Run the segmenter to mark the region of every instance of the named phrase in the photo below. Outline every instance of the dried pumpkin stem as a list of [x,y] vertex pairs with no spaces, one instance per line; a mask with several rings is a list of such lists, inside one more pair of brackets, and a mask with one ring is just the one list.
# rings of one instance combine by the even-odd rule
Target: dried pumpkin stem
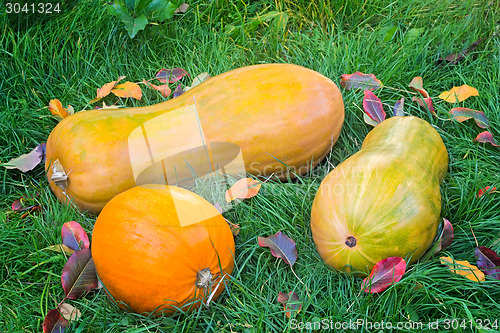
[[350,247],[352,248],[353,247],[356,245],[356,238],[354,236],[350,236],[346,238],[345,244]]
[[210,271],[210,267],[209,269],[208,267],[201,270],[197,273],[197,279],[195,285],[200,289],[208,287],[212,280],[213,276]]

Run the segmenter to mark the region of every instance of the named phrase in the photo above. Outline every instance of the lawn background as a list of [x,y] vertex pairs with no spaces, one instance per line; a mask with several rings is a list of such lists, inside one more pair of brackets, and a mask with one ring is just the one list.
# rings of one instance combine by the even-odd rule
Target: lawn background
[[[0,9],[0,161],[4,163],[44,142],[57,122],[50,114],[47,107],[50,100],[56,98],[78,110],[93,108],[87,103],[94,97],[97,88],[121,75],[134,82],[152,78],[160,68],[182,67],[192,75],[205,72],[215,75],[242,66],[260,63],[290,62],[316,70],[339,84],[340,75],[357,71],[374,74],[387,86],[375,92],[389,108],[401,97],[405,97],[405,113],[423,118],[433,124],[441,135],[450,155],[449,174],[442,185],[443,205],[442,215],[454,223],[455,241],[445,254],[475,263],[473,230],[479,244],[500,251],[500,207],[499,192],[476,198],[477,190],[489,185],[500,185],[500,148],[472,141],[481,130],[471,121],[460,123],[449,121],[448,111],[456,105],[484,111],[491,124],[489,131],[500,142],[500,49],[498,36],[489,37],[499,32],[499,4],[494,1],[385,0],[319,1],[192,1],[187,12],[161,25],[149,26],[131,41],[119,19],[109,15],[102,1],[84,0],[64,4],[65,12],[51,17],[4,14],[4,4]],[[360,293],[360,280],[328,269],[315,251],[309,226],[311,204],[321,180],[332,168],[357,151],[371,127],[364,123],[361,109],[363,92],[342,90],[346,108],[345,126],[332,152],[315,172],[290,184],[264,184],[260,194],[224,214],[227,218],[243,227],[236,239],[236,264],[229,290],[206,311],[156,319],[120,312],[100,290],[78,300],[68,302],[82,311],[81,319],[71,324],[66,332],[258,332],[278,332],[290,330],[291,322],[276,299],[279,292],[297,291],[303,303],[302,310],[293,317],[301,322],[326,320],[345,322],[361,319],[372,322],[440,322],[443,332],[446,319],[467,320],[467,327],[457,331],[471,332],[470,321],[500,320],[500,289],[491,281],[478,284],[452,274],[436,259],[410,267],[401,281],[379,295]],[[0,329],[5,332],[39,332],[45,315],[64,297],[59,276],[67,258],[42,249],[61,242],[60,229],[64,222],[77,220],[91,233],[94,218],[59,204],[48,188],[42,165],[25,174],[1,168],[0,255]],[[434,98],[438,119],[412,101],[407,86],[414,76],[422,76],[426,90],[434,97],[454,86],[467,84],[478,89],[480,96],[453,105]],[[281,230],[296,241],[299,255],[294,269],[305,285],[294,276],[289,267],[257,244],[257,237],[272,235]],[[33,197],[38,193],[36,200],[44,207],[44,212],[24,219],[10,211],[12,202],[21,197]],[[465,60],[454,66],[439,62],[440,58],[464,48],[481,38],[485,38]],[[287,13],[286,27],[271,21],[251,30],[249,23],[252,18],[273,11]],[[158,93],[144,90],[143,101],[123,100],[120,104],[131,106],[154,104],[164,100]],[[242,27],[230,37],[226,32],[229,26]],[[384,40],[390,27],[398,27],[393,37]],[[422,29],[418,37],[409,33],[413,28]]]

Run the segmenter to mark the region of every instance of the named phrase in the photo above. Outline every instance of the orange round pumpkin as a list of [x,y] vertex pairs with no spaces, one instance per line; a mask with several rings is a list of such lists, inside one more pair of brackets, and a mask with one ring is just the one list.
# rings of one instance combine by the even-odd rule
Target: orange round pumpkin
[[92,254],[98,275],[108,292],[120,307],[139,313],[174,313],[177,309],[188,310],[197,308],[204,302],[217,298],[223,290],[234,265],[234,238],[226,221],[214,206],[197,194],[178,187],[165,185],[143,185],[128,190],[118,195],[106,204],[95,223],[92,239]]

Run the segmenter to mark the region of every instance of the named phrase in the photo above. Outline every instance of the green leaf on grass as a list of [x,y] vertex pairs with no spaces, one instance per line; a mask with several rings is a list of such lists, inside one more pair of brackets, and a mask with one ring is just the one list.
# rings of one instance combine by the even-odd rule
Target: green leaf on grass
[[134,18],[128,14],[124,14],[121,18],[125,25],[125,27],[128,33],[130,38],[134,38],[136,35],[140,30],[144,30],[147,24],[148,24],[148,20],[144,14],[136,18]]
[[173,3],[167,0],[153,0],[146,8],[146,13],[147,11],[151,21],[156,22],[162,22],[173,17],[174,13],[178,6],[178,0]]

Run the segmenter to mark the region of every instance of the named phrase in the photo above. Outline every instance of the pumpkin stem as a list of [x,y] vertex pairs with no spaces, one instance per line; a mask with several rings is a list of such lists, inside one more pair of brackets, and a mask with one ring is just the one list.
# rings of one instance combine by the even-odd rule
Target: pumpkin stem
[[197,273],[196,287],[201,288],[199,289],[206,288],[212,280],[213,276],[210,271],[210,267],[209,269],[208,267],[201,270]]
[[345,242],[346,245],[352,248],[353,247],[356,245],[356,238],[354,236],[351,236],[347,237],[347,238]]
[[65,192],[67,187],[67,183],[68,175],[64,170],[58,159],[53,163],[53,173],[51,177],[51,179],[57,186],[61,188],[63,192]]

